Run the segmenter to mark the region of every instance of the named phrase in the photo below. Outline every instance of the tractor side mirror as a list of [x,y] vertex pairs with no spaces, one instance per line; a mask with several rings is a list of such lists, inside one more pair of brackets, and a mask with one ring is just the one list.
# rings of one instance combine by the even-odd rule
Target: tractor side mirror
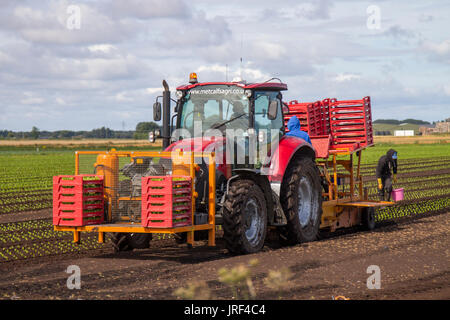
[[160,121],[161,119],[161,103],[159,102],[155,102],[153,106],[153,117],[154,121]]
[[267,114],[269,120],[273,120],[276,119],[277,115],[278,107],[278,101],[276,100],[272,100],[269,105],[269,106]]

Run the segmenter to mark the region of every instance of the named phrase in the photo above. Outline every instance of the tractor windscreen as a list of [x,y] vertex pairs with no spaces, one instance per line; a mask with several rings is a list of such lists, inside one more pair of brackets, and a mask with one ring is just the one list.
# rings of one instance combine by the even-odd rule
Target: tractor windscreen
[[249,100],[245,94],[244,89],[237,86],[221,85],[207,85],[196,87],[188,91],[184,98],[180,116],[180,128],[188,131],[192,138],[196,134],[201,134],[209,129],[217,129],[223,132],[227,129],[246,129],[249,125]]

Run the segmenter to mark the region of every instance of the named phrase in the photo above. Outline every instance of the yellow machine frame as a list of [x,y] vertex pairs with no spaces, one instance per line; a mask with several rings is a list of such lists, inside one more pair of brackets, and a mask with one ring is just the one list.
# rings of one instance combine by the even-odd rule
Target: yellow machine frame
[[[322,202],[322,215],[321,228],[330,228],[331,232],[343,227],[349,227],[361,223],[361,210],[365,208],[376,207],[383,207],[393,205],[393,202],[383,201],[373,201],[368,199],[367,189],[363,187],[363,180],[361,174],[361,159],[363,148],[351,151],[347,149],[333,150],[329,151],[333,159],[330,159],[317,161],[317,165],[322,169],[322,173],[328,183],[329,187],[328,192],[322,195],[328,200]],[[349,191],[338,191],[338,178],[345,178],[349,179]],[[347,172],[345,173],[338,173],[337,166],[339,165],[343,166]],[[353,160],[354,153],[357,157],[356,176]],[[338,156],[349,156],[349,159],[338,159]],[[331,174],[328,170],[331,169]]]
[[[194,245],[194,231],[208,230],[208,246],[215,246],[215,233],[216,229],[215,218],[215,201],[216,183],[215,178],[216,176],[215,153],[175,152],[151,152],[141,151],[137,152],[117,151],[113,149],[110,151],[75,151],[75,174],[79,174],[79,155],[98,155],[97,160],[97,165],[100,164],[100,168],[96,173],[100,175],[104,175],[105,195],[105,200],[108,204],[108,216],[105,224],[91,225],[78,227],[62,226],[54,226],[54,231],[68,231],[73,232],[73,236],[74,242],[80,243],[80,232],[98,232],[98,241],[103,244],[105,240],[104,232],[139,233],[156,233],[171,234],[187,232],[187,244]],[[208,200],[209,208],[208,223],[201,225],[194,225],[195,204],[195,200],[198,196],[193,187],[192,192],[192,226],[169,228],[149,228],[130,222],[116,222],[112,223],[111,209],[114,202],[130,200],[130,197],[122,198],[118,198],[117,191],[118,175],[113,173],[118,173],[118,157],[131,157],[129,158],[143,157],[173,158],[174,155],[181,159],[189,160],[183,162],[183,165],[174,165],[173,170],[177,170],[176,174],[182,174],[191,176],[193,182],[195,177],[195,172],[199,166],[194,161],[195,157],[208,158],[209,180]],[[141,197],[135,197],[131,200],[141,200]]]

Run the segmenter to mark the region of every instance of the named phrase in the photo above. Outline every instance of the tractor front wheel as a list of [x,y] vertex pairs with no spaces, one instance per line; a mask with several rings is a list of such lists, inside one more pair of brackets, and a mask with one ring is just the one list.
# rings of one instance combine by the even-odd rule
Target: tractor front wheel
[[286,243],[291,245],[315,240],[319,233],[319,229],[321,221],[322,205],[321,185],[319,172],[314,162],[310,158],[305,158],[298,161],[288,169],[286,179],[282,188],[280,200],[285,214],[287,218],[287,226],[282,231],[281,238]]
[[243,254],[254,253],[260,251],[264,245],[267,231],[267,206],[264,194],[260,187],[251,180],[243,180],[239,179],[231,182],[228,192],[225,196],[225,202],[223,206],[223,224],[224,238],[228,249],[231,253],[238,254]]

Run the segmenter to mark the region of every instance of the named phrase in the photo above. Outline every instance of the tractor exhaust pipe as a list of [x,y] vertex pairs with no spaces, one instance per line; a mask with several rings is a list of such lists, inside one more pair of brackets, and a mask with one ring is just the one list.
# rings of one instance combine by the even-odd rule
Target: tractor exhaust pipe
[[170,144],[170,133],[171,135],[170,128],[170,105],[171,99],[170,95],[171,95],[168,84],[164,79],[162,83],[162,84],[164,88],[163,97],[163,115],[162,128],[163,150],[165,150]]

